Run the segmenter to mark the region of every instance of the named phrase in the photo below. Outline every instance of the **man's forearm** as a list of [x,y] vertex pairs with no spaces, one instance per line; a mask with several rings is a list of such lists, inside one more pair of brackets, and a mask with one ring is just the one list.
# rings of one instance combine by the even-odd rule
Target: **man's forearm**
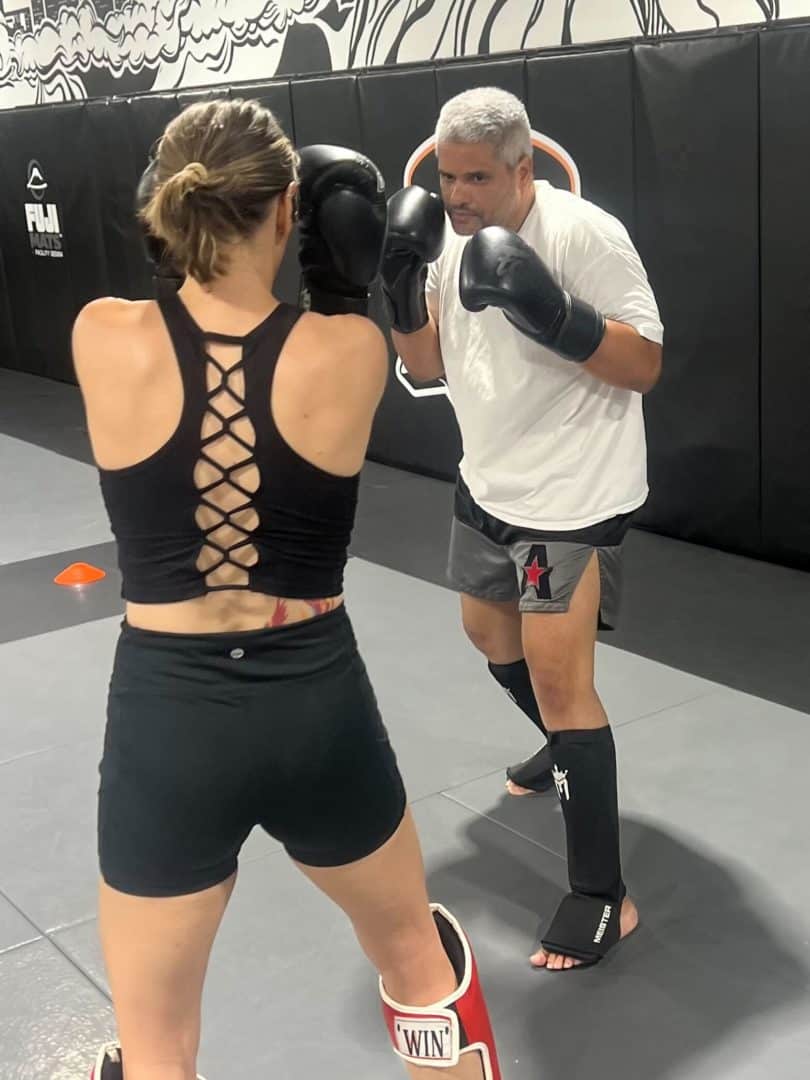
[[604,337],[598,349],[583,366],[591,375],[612,386],[645,394],[654,388],[660,376],[662,364],[662,350],[661,346],[642,337],[632,326],[608,320]]
[[393,341],[399,356],[412,378],[419,382],[428,382],[441,378],[444,372],[440,348],[438,330],[431,316],[428,323],[421,329],[413,333],[402,334],[392,330]]

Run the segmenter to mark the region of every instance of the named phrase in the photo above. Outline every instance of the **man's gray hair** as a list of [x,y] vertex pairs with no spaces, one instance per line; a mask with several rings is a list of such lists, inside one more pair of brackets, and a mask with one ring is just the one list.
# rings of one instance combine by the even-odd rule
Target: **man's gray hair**
[[496,156],[510,167],[516,166],[522,158],[533,154],[529,119],[524,105],[515,95],[494,87],[484,87],[466,91],[449,100],[440,111],[436,132],[437,143],[488,143],[493,146]]

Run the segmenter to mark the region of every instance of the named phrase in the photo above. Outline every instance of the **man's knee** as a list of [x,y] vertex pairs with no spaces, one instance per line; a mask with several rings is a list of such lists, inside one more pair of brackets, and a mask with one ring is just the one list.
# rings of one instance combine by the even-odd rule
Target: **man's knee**
[[489,612],[465,603],[462,607],[462,622],[464,630],[472,645],[491,662],[499,664],[511,663],[521,658],[522,654],[521,628],[520,617],[518,611]]
[[544,661],[539,663],[530,663],[532,682],[541,712],[545,716],[556,716],[567,713],[576,705],[577,689],[576,681],[569,667],[563,662],[554,664]]
[[464,630],[468,638],[475,648],[489,658],[491,654],[497,648],[497,637],[491,628],[474,620],[469,620],[465,618],[463,621]]
[[[550,641],[540,643],[528,641],[526,655],[532,683],[542,715],[546,718],[565,717],[572,713],[576,713],[589,704],[595,692],[593,677],[593,667],[578,650],[566,648],[563,644]],[[567,720],[563,720],[563,726],[567,726]]]

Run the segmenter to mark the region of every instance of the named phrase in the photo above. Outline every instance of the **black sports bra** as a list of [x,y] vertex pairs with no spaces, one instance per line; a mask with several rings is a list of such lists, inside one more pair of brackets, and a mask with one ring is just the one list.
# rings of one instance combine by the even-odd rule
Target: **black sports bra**
[[[184,391],[184,403],[178,427],[165,444],[146,460],[119,470],[99,469],[102,492],[118,547],[124,599],[139,603],[164,603],[180,601],[223,590],[247,590],[290,598],[313,599],[340,595],[357,502],[359,477],[343,478],[325,472],[302,458],[283,440],[270,413],[271,388],[281,348],[302,312],[282,303],[265,320],[242,338],[201,331],[177,295],[158,301],[175,349]],[[208,342],[239,347],[236,362],[226,368],[211,355]]]

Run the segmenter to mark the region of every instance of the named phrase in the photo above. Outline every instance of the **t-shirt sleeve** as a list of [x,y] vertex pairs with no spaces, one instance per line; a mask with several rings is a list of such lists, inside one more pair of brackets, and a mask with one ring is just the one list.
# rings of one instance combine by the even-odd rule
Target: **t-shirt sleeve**
[[572,225],[567,237],[563,267],[564,287],[574,296],[591,304],[608,319],[632,326],[642,337],[659,344],[663,344],[664,330],[656,300],[643,264],[624,225],[614,217],[593,207],[591,213],[581,215]]

